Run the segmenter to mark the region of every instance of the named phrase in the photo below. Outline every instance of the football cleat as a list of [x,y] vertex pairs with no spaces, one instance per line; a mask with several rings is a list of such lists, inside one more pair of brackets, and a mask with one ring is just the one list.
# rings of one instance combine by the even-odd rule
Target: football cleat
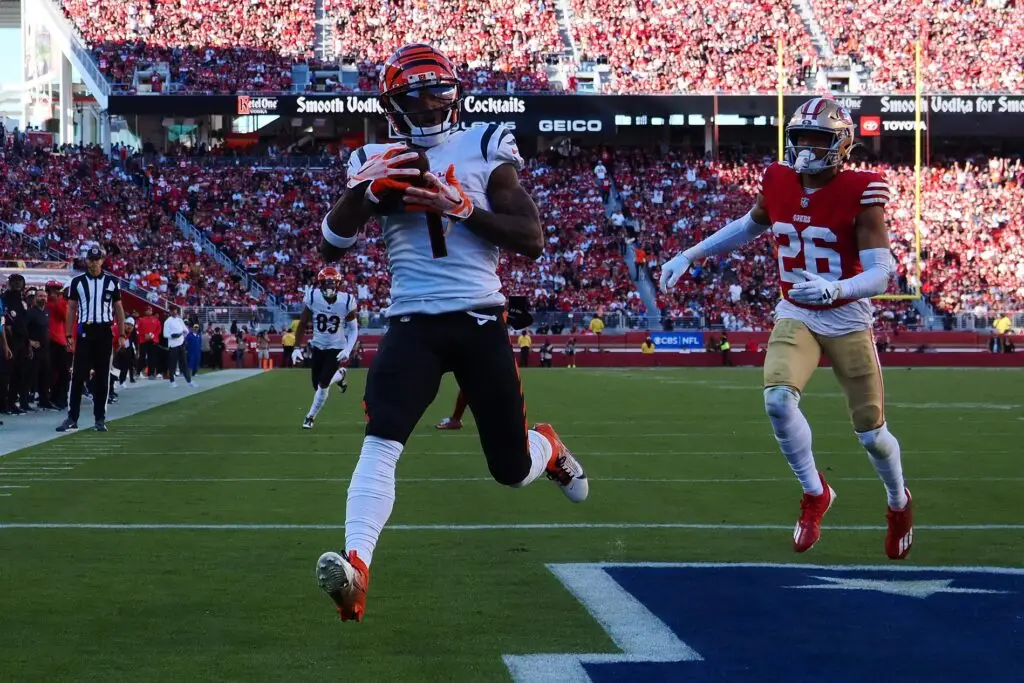
[[347,558],[335,552],[326,552],[320,556],[317,564],[316,575],[319,587],[329,595],[335,604],[338,613],[343,621],[354,620],[358,622],[362,620],[365,609],[365,603],[369,580],[369,569],[354,550],[349,552]]
[[913,544],[913,520],[911,495],[909,489],[905,489],[907,497],[907,505],[901,510],[893,510],[890,506],[887,510],[887,531],[885,539],[885,548],[887,556],[893,560],[901,560],[906,558]]
[[455,420],[449,417],[445,417],[434,427],[438,430],[459,430],[463,427],[461,420]]
[[105,424],[105,421],[100,420],[96,422],[94,426],[94,430],[98,432],[107,432],[108,430]]
[[63,423],[56,428],[56,432],[72,432],[77,431],[78,427],[77,422],[70,419],[66,419]]
[[805,493],[801,500],[801,513],[794,530],[793,541],[794,551],[800,553],[810,550],[818,541],[821,535],[821,521],[834,502],[836,495],[834,491],[828,484],[823,476],[819,471],[819,475],[823,488],[823,493],[817,496]]
[[347,377],[347,373],[344,373],[340,380],[335,384],[340,390],[342,394],[346,393],[348,388]]
[[534,430],[542,435],[552,444],[552,455],[546,467],[546,476],[557,483],[569,500],[576,503],[584,501],[587,497],[589,492],[589,482],[582,466],[561,440],[550,424],[543,423],[535,425]]
[[303,429],[313,429],[315,419],[310,416],[304,418],[302,426]]

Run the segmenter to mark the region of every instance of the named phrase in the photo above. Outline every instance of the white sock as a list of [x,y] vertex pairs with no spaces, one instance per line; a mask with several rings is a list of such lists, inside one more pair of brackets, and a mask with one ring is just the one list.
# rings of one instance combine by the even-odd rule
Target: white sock
[[348,489],[345,526],[346,534],[346,550],[355,550],[360,558],[369,566],[380,534],[391,513],[395,499],[395,470],[403,448],[401,443],[367,435],[364,440],[361,452]]
[[341,381],[346,377],[346,368],[339,368],[334,374],[331,379],[330,384],[332,385],[336,384]]
[[549,440],[544,436],[536,431],[530,430],[528,434],[529,451],[531,459],[531,465],[530,470],[525,479],[521,482],[515,485],[516,488],[524,487],[531,483],[543,474],[552,455],[552,446]]
[[812,434],[809,424],[799,408],[799,395],[790,387],[771,387],[765,390],[765,402],[766,412],[771,422],[775,436],[780,448],[798,479],[805,493],[812,495],[820,495],[824,492],[812,452]]
[[315,393],[312,405],[308,414],[307,417],[315,418],[318,414],[326,402],[329,396],[328,390],[323,388],[318,388]]
[[888,430],[885,424],[877,429],[867,432],[857,433],[858,439],[867,451],[869,459],[885,486],[889,508],[897,510],[903,509],[908,503],[901,461],[901,453],[898,441]]

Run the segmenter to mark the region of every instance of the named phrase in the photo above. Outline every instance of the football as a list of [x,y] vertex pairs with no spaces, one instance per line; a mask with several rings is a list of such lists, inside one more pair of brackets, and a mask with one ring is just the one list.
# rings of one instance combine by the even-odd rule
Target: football
[[[417,152],[417,157],[396,166],[398,168],[414,168],[421,174],[415,177],[411,176],[400,178],[417,187],[426,187],[426,182],[422,175],[431,170],[426,154],[423,150],[411,149],[407,151]],[[404,212],[403,194],[398,192],[386,192],[381,196],[375,213],[382,215]]]

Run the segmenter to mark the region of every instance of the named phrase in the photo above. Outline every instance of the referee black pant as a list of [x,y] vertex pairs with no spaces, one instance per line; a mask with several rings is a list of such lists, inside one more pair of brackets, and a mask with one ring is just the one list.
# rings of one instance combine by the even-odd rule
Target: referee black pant
[[83,332],[77,337],[73,361],[68,416],[71,421],[77,422],[79,417],[83,390],[90,377],[90,372],[94,372],[99,381],[94,382],[91,387],[93,394],[94,414],[96,421],[105,421],[108,392],[108,384],[107,377],[110,371],[112,354],[113,334],[110,324],[86,324],[82,326]]

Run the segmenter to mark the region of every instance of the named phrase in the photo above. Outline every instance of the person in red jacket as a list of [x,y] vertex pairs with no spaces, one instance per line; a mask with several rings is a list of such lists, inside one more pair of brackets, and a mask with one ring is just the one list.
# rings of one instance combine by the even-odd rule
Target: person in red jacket
[[51,280],[46,283],[47,302],[46,307],[49,318],[49,350],[53,376],[50,391],[51,403],[60,410],[66,410],[70,383],[70,371],[72,355],[67,349],[66,332],[65,328],[68,309],[68,303],[63,293],[63,286],[59,281]]
[[162,332],[162,325],[159,319],[155,316],[151,307],[147,307],[144,315],[139,319],[137,324],[138,340],[140,345],[141,365],[142,371],[148,378],[153,379],[157,373],[157,363],[159,344]]

